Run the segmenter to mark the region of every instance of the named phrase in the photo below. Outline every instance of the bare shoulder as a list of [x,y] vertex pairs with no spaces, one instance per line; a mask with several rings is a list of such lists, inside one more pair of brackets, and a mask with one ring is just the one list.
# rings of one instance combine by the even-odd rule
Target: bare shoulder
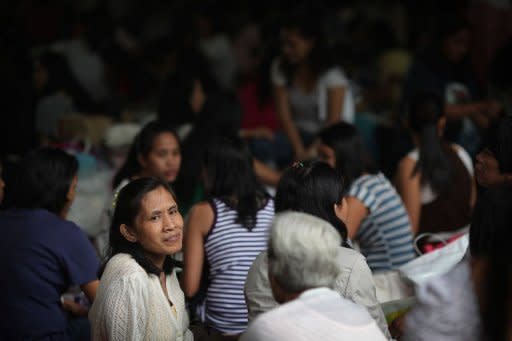
[[208,201],[203,201],[196,204],[191,208],[187,221],[187,228],[197,229],[206,234],[211,227],[214,221],[214,213],[213,209],[211,205]]

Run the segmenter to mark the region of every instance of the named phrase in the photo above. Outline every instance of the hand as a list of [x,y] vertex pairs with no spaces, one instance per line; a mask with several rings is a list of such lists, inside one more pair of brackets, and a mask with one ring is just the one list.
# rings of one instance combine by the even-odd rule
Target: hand
[[486,116],[493,120],[498,118],[503,108],[501,104],[495,100],[491,100],[486,102],[485,112]]
[[274,139],[274,135],[273,131],[266,127],[259,127],[261,128],[257,128],[255,134],[257,137],[266,139],[271,141],[272,140]]
[[488,150],[484,150],[484,151],[478,154],[476,158],[477,162],[476,163],[475,170],[477,182],[482,186],[487,187],[497,187],[509,184],[512,184],[512,174],[501,174],[500,171],[498,162],[492,153]]
[[82,305],[73,301],[74,300],[63,300],[62,305],[64,309],[65,310],[76,316],[87,316],[88,312],[88,309]]
[[401,337],[404,331],[405,325],[405,315],[401,315],[393,320],[389,327],[389,330],[391,335],[394,339],[399,340]]

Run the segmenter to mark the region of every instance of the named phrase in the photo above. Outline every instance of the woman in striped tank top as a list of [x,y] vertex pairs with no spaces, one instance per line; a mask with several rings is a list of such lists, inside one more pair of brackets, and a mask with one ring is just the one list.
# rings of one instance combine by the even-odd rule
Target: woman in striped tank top
[[185,238],[183,288],[187,297],[193,297],[199,290],[203,266],[206,261],[209,267],[209,274],[205,306],[205,320],[208,327],[227,335],[235,335],[244,332],[248,323],[248,314],[243,292],[244,283],[249,269],[257,255],[265,250],[270,227],[274,214],[274,202],[257,181],[253,170],[250,152],[244,143],[238,138],[222,138],[209,145],[203,159],[203,172],[205,192],[207,200],[199,203],[192,207],[186,227]]

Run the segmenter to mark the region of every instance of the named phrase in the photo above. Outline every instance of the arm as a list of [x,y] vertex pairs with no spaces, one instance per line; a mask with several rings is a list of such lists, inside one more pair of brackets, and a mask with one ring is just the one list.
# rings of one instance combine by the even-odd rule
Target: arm
[[512,185],[512,174],[502,174],[500,171],[498,162],[491,152],[487,151],[483,151],[477,155],[475,168],[476,174],[476,179],[481,186],[488,187],[495,187],[508,186]]
[[94,301],[99,284],[99,280],[94,280],[92,281],[84,284],[80,286],[81,289],[85,294],[91,303]]
[[239,136],[244,139],[257,138],[265,139],[269,140],[273,140],[274,136],[274,134],[272,130],[266,127],[262,126],[260,126],[260,127],[252,129],[241,129],[239,132]]
[[445,107],[445,111],[448,119],[453,120],[461,119],[465,117],[469,118],[478,126],[485,129],[489,126],[489,117],[485,116],[485,112],[489,110],[489,105],[485,102],[477,102],[469,104],[447,104]]
[[304,146],[300,136],[298,130],[293,121],[291,115],[287,92],[285,86],[277,85],[274,88],[274,94],[276,107],[276,111],[281,125],[291,144],[295,154],[295,158],[300,158],[304,153]]
[[368,208],[358,199],[349,195],[347,198],[348,208],[348,218],[346,224],[348,231],[348,238],[353,239],[360,227],[361,223],[364,218],[368,216],[369,212]]
[[186,297],[191,297],[198,293],[200,285],[204,262],[205,255],[204,246],[204,239],[210,229],[214,219],[214,213],[209,203],[205,202],[201,202],[192,207],[187,222],[185,230],[184,255],[184,267],[182,279],[182,288]]
[[331,125],[340,121],[344,103],[346,88],[341,86],[336,86],[338,87],[329,88],[327,94],[327,105],[328,111],[326,125]]
[[421,210],[421,188],[420,175],[418,172],[413,176],[411,175],[415,165],[415,161],[409,157],[405,157],[399,164],[397,176],[397,188],[407,210],[411,223],[413,235],[414,234],[418,233]]
[[266,165],[262,162],[256,159],[253,159],[253,164],[254,170],[258,179],[265,184],[272,186],[277,186],[277,182],[278,183],[281,176],[281,173],[273,169]]

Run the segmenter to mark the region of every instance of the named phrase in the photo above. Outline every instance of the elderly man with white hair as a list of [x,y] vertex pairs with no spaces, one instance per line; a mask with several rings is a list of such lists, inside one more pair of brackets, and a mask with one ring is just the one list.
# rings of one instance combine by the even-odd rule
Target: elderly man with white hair
[[282,305],[259,316],[249,327],[247,331],[242,337],[241,341],[278,340],[354,340],[363,341],[368,340],[377,341],[386,339],[366,309],[342,297],[337,292],[330,289],[339,274],[339,267],[337,263],[337,255],[341,242],[339,233],[327,222],[311,215],[297,212],[287,212],[276,215],[268,245],[269,277],[274,298]]

